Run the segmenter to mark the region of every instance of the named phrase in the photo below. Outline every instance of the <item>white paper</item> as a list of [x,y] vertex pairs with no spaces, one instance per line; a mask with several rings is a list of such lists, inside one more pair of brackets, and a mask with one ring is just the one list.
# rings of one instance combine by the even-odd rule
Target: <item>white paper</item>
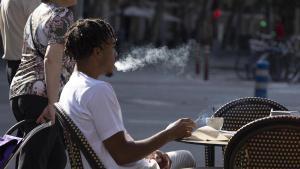
[[188,137],[187,139],[193,140],[206,141],[227,141],[232,137],[235,132],[229,132],[219,131],[209,126],[204,126],[199,128],[192,133],[192,136]]

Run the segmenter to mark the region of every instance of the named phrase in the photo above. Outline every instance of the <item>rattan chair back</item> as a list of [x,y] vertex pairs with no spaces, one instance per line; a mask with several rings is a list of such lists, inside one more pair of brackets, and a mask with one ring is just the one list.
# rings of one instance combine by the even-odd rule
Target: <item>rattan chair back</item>
[[80,130],[72,120],[66,113],[59,103],[55,103],[55,107],[57,114],[58,120],[62,127],[64,132],[64,142],[65,142],[69,157],[70,163],[72,169],[83,169],[83,165],[80,151],[84,157],[85,157],[91,168],[96,169],[105,169],[104,165],[102,163],[98,157],[89,144],[85,137]]
[[239,130],[230,140],[225,152],[224,165],[224,169],[253,169],[257,168],[262,169],[300,169],[300,117],[290,116],[273,116],[256,120],[246,125]]
[[248,98],[243,98],[232,101],[226,104],[217,110],[213,116],[216,117],[223,117],[224,119],[224,123],[222,129],[225,130],[231,131],[235,131],[239,129],[246,124],[255,120],[269,116],[270,114],[271,109],[276,110],[280,110],[287,111],[288,109],[282,105],[276,102],[269,99],[264,98],[252,97],[246,97]]
[[[242,127],[243,126],[255,120],[269,116],[270,114],[271,109],[276,110],[281,110],[285,111],[288,110],[287,108],[274,101],[270,100],[270,99],[254,97],[245,97],[247,98],[242,98],[235,100],[232,101],[226,104],[221,107],[215,112],[213,116],[216,117],[223,117],[224,119],[224,123],[222,128],[223,130],[232,131],[236,131]],[[214,156],[214,148],[211,146],[205,146],[205,162],[206,166],[214,166]]]

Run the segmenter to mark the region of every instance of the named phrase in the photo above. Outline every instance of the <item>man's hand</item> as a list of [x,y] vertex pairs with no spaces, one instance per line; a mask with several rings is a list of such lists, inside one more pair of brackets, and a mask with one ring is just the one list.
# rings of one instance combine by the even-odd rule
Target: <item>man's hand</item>
[[52,121],[53,125],[55,122],[55,110],[53,106],[54,105],[48,104],[47,107],[46,106],[42,113],[38,118],[36,121],[38,123],[44,123],[48,121]]
[[171,161],[168,155],[167,154],[162,152],[158,150],[156,150],[156,151],[150,154],[147,158],[155,160],[157,162],[161,169],[170,169],[171,167]]
[[166,129],[169,133],[171,140],[187,137],[191,136],[191,134],[193,130],[196,126],[196,125],[193,120],[186,118],[182,118],[184,119],[180,119],[168,125],[168,127]]
[[155,150],[156,156],[156,160],[159,165],[161,169],[170,169],[171,167],[171,163],[172,163],[169,157],[166,153],[160,152],[162,151],[157,150],[156,152]]

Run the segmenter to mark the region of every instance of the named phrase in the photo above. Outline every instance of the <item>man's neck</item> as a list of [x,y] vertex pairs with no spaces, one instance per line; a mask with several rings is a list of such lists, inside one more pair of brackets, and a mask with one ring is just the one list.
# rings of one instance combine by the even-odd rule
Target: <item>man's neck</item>
[[99,73],[99,71],[92,66],[87,64],[77,63],[76,65],[76,69],[81,72],[92,78],[96,79],[103,73]]

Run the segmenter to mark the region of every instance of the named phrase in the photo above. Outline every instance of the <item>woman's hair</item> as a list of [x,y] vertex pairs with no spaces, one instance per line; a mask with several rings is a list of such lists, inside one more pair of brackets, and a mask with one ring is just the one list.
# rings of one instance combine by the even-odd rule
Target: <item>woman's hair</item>
[[66,55],[70,57],[71,59],[80,60],[87,58],[92,54],[94,47],[98,47],[102,48],[103,44],[115,39],[115,34],[112,28],[108,23],[103,20],[99,19],[81,19],[77,21],[76,21],[68,30],[65,36],[65,47],[64,51]]
[[41,2],[45,3],[51,1],[49,0],[41,0]]

